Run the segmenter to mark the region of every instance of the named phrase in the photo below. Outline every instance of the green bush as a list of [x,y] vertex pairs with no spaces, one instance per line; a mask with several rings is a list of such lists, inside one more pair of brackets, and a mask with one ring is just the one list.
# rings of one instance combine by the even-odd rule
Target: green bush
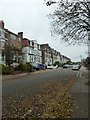
[[32,66],[30,62],[28,62],[26,63],[27,67],[27,71],[29,72],[32,72]]
[[3,75],[4,73],[5,75],[10,74],[10,67],[8,66],[2,65],[2,70],[1,70]]
[[32,65],[29,63],[21,63],[21,65],[20,63],[16,69],[22,72],[26,72],[24,71],[28,72],[32,71]]
[[26,71],[26,65],[22,63],[18,65],[17,70],[22,71]]
[[58,64],[58,67],[62,67],[64,65],[58,61],[57,61],[52,65],[57,66]]
[[58,67],[60,63],[61,62],[57,61],[53,64],[54,66],[58,65]]
[[0,63],[0,74],[2,74],[2,65]]

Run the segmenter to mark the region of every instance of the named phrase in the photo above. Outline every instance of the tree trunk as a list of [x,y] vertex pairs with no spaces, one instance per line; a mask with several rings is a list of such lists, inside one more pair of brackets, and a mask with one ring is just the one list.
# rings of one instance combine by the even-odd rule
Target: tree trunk
[[90,31],[88,31],[88,57],[90,57]]

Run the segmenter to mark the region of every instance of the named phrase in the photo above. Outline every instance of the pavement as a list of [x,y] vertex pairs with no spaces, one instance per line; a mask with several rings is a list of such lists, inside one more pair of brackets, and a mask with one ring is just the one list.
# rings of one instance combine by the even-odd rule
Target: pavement
[[86,85],[86,82],[88,82],[88,70],[85,69],[87,68],[82,67],[80,70],[80,74],[77,78],[75,82],[74,81],[73,85],[70,90],[70,94],[74,97],[75,103],[75,109],[71,117],[72,118],[88,118],[89,114],[87,113],[89,112],[88,109],[88,103],[89,99],[88,95],[89,95],[88,91],[88,87],[90,86]]
[[[5,80],[3,81],[7,80],[10,80],[20,78],[28,75],[41,73],[44,72],[51,70],[50,71],[53,69],[47,69],[45,70],[41,70],[27,73],[22,73],[11,75],[0,75],[0,80]],[[63,68],[58,68],[61,69]]]
[[11,75],[4,75],[0,76],[0,80],[1,79],[5,81],[6,80],[10,80],[20,78],[28,75],[33,74],[44,72],[47,70],[41,70],[39,71],[32,72],[26,73],[22,73]]

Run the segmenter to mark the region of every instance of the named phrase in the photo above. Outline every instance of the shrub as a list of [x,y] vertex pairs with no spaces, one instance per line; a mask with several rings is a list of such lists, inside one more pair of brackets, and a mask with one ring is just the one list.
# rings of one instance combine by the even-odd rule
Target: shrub
[[26,68],[25,64],[21,63],[20,63],[17,68],[17,70],[22,71],[26,71]]
[[31,63],[29,62],[26,63],[27,67],[27,71],[30,72],[32,72],[32,68],[33,70]]
[[58,62],[60,61],[57,61],[53,64],[54,66],[58,65],[58,67],[60,63]]
[[0,63],[0,74],[2,74],[2,65]]
[[16,69],[17,70],[21,71],[21,72],[25,71],[28,72],[32,71],[32,65],[29,63],[24,63],[26,64],[22,63],[21,64],[20,63]]
[[2,74],[6,74],[4,75],[10,74],[10,67],[8,66],[2,65]]
[[64,65],[58,61],[56,61],[53,65],[55,66],[62,67]]

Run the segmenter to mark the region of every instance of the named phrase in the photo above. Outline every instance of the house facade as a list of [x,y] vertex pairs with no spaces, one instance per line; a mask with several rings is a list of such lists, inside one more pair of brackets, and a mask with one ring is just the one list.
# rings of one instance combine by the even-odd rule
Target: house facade
[[32,65],[37,66],[37,64],[41,63],[42,59],[41,60],[42,57],[40,49],[40,45],[38,44],[36,40],[30,40],[26,38],[25,37],[22,41],[23,46],[22,50],[24,54],[23,55],[23,61],[26,62],[30,62]]
[[2,21],[0,21],[0,52],[1,50],[0,55],[0,63],[2,64],[6,64],[6,62],[12,63],[13,62],[17,62],[17,63],[21,61],[22,59],[22,53],[21,55],[22,47],[22,32],[21,32],[17,34],[14,33],[10,31],[4,27],[4,22]]
[[34,44],[34,64],[32,65],[36,66],[37,66],[37,65],[42,63],[42,56],[40,48],[40,46],[37,42],[36,40],[32,40],[32,41]]
[[42,55],[42,64],[51,65],[52,65],[52,61],[51,48],[49,45],[50,44],[41,44],[40,47],[41,47]]
[[59,61],[61,63],[65,63],[71,59],[65,56],[60,54],[61,53],[57,51],[50,47],[49,44],[38,44],[37,40],[32,40],[27,38],[23,38],[23,32],[20,32],[16,34],[16,33],[9,31],[11,30],[6,29],[3,21],[1,19],[0,24],[0,64],[7,64],[8,61],[10,65],[11,64],[15,62],[16,63],[25,62],[23,63],[29,62],[33,64],[31,65],[37,66],[37,64],[41,64],[52,65],[57,61]]
[[33,63],[34,61],[34,48],[33,44],[29,39],[25,38],[22,40],[22,45],[23,45],[22,49],[23,55],[23,62],[26,62],[24,63],[29,62]]
[[71,61],[72,60],[64,55],[62,55],[62,63],[67,63],[67,61]]

